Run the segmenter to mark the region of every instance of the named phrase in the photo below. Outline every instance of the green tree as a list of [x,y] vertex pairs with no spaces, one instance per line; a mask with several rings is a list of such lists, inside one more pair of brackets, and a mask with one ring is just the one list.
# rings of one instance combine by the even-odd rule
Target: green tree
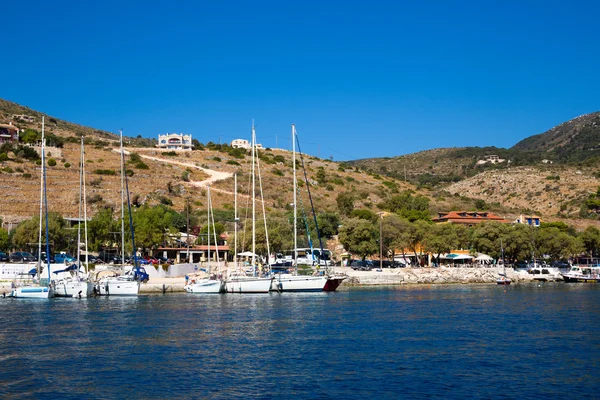
[[[49,239],[54,251],[68,250],[74,239],[74,232],[67,229],[66,221],[58,213],[48,213],[48,221]],[[11,240],[15,248],[31,250],[38,248],[39,238],[39,215],[29,220],[24,221],[19,224],[11,234]],[[42,220],[42,227],[44,233],[45,231],[46,221],[45,216]],[[45,243],[45,236],[43,233],[41,242]]]
[[344,216],[349,216],[354,208],[354,203],[355,197],[352,192],[344,192],[337,195],[336,201],[340,214]]
[[6,229],[2,228],[0,228],[0,250],[4,251],[8,250],[10,246],[9,235]]
[[439,258],[442,253],[449,253],[458,247],[459,239],[457,234],[455,225],[451,223],[442,223],[440,224],[434,224],[427,230],[423,239],[423,244],[426,250],[427,251],[432,253],[439,264]]
[[113,209],[108,207],[99,210],[90,221],[88,224],[88,245],[91,251],[99,251],[101,247],[117,245],[120,241],[120,237],[118,238],[114,232],[120,232],[121,228],[120,223],[113,219]]
[[400,239],[403,233],[409,229],[409,222],[395,214],[390,214],[383,217],[381,223],[383,250],[384,254],[389,255],[393,260],[396,250],[399,250],[404,256],[405,244]]
[[319,227],[321,237],[330,238],[338,234],[338,228],[341,222],[340,218],[338,214],[333,212],[323,212],[317,215],[317,220]]
[[593,226],[588,226],[579,236],[583,246],[584,250],[592,257],[598,257],[600,248],[600,230]]
[[426,233],[430,229],[431,225],[423,220],[417,220],[407,225],[407,230],[402,233],[399,239],[401,246],[410,250],[415,256],[416,261],[419,263],[419,261],[423,255],[423,243]]
[[549,255],[553,260],[563,259],[567,259],[570,257],[581,253],[584,249],[583,243],[581,241],[556,227],[552,227],[548,228],[539,228],[539,241],[540,245],[538,251],[541,254]]
[[359,255],[363,260],[368,256],[377,253],[379,250],[379,246],[377,242],[379,238],[379,230],[371,221],[355,218],[345,220],[339,234],[339,240],[340,242],[348,252]]

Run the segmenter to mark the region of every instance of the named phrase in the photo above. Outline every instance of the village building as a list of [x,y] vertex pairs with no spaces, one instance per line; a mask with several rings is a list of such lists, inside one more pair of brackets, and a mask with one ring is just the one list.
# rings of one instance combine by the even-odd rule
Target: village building
[[19,120],[30,123],[34,123],[35,122],[35,118],[32,116],[31,116],[24,114],[19,114],[21,115],[16,114],[14,115],[12,115],[12,119],[17,120]]
[[[238,148],[251,149],[251,144],[248,140],[242,139],[236,139],[232,141],[230,145],[234,148]],[[257,143],[256,146],[257,149],[263,149],[262,145]]]
[[437,218],[433,218],[432,221],[436,223],[451,223],[464,225],[470,227],[483,222],[490,222],[511,223],[512,221],[507,220],[500,216],[490,212],[484,211],[451,211],[449,212],[439,212]]
[[479,165],[488,163],[495,164],[502,163],[506,161],[506,159],[502,159],[497,155],[486,155],[483,160],[478,160],[477,163]]
[[19,129],[11,123],[9,124],[0,124],[0,144],[9,143],[17,143],[19,139]]
[[155,146],[160,149],[171,150],[178,150],[191,151],[193,146],[192,145],[192,135],[188,135],[173,133],[168,133],[163,135],[158,134],[158,144]]
[[541,223],[541,219],[539,216],[531,215],[531,216],[521,214],[514,222],[518,224],[524,224],[532,226],[539,227]]

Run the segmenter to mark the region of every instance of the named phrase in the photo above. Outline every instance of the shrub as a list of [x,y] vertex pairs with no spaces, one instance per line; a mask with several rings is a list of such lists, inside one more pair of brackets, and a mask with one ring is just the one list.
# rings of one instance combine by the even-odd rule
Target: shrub
[[3,162],[9,160],[9,158],[7,154],[3,152],[4,153],[0,153],[0,162]]
[[213,160],[217,162],[221,162],[222,160],[220,157],[216,156],[212,158],[214,159]]
[[238,162],[234,160],[228,160],[226,164],[239,166],[242,165]]
[[190,180],[190,172],[189,170],[185,170],[182,174],[182,180],[186,182],[189,182]]
[[57,163],[55,159],[51,158],[49,158],[47,162],[48,166],[53,167],[57,165]]
[[64,164],[65,169],[66,168],[70,168],[71,166],[71,164],[67,162],[65,163]]
[[167,152],[162,152],[162,155],[167,156],[177,156],[178,154],[178,153],[174,151],[171,151]]
[[7,167],[3,168],[3,171],[8,173],[12,173],[14,172],[12,168],[10,167]]
[[27,179],[31,178],[33,176],[29,173],[23,173],[23,174],[22,176]]
[[284,172],[281,170],[277,169],[273,169],[272,172],[275,175],[280,176],[284,176]]
[[89,204],[92,204],[97,203],[103,200],[102,196],[99,194],[95,194],[91,196],[88,196],[87,200]]
[[114,170],[106,169],[98,169],[94,171],[94,172],[99,175],[116,175],[116,173]]

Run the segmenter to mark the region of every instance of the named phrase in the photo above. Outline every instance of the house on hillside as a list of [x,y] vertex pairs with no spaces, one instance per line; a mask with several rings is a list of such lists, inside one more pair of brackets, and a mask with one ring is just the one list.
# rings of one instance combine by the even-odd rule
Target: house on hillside
[[0,144],[9,143],[17,143],[19,139],[19,129],[11,123],[7,124],[0,124]]
[[16,114],[14,115],[12,115],[12,119],[17,120],[19,120],[30,123],[34,123],[35,122],[35,118],[32,116],[31,116],[24,114],[19,114],[21,115]]
[[[251,144],[248,140],[242,139],[236,139],[231,142],[231,147],[236,148],[240,148],[249,149],[251,148]],[[262,149],[262,145],[257,143],[255,148]]]
[[539,216],[531,215],[532,216],[524,215],[520,215],[514,222],[518,224],[524,224],[532,226],[539,227],[541,223],[541,219]]
[[452,211],[448,212],[439,212],[437,218],[433,218],[432,221],[436,223],[450,223],[466,225],[470,227],[476,224],[493,221],[503,223],[511,223],[512,221],[507,220],[500,216],[490,212],[484,211]]
[[484,159],[476,161],[479,166],[480,165],[488,163],[495,164],[502,163],[506,161],[505,159],[501,159],[498,155],[488,155],[484,156]]
[[177,150],[192,151],[192,135],[188,135],[173,133],[168,133],[163,135],[158,134],[158,143],[156,146],[157,148],[167,150]]

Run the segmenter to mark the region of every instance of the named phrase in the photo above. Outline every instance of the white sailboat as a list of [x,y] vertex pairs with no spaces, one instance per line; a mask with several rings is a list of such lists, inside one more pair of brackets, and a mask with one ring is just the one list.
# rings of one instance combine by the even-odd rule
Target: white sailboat
[[[125,275],[123,264],[121,270],[121,275],[115,276],[105,276],[99,279],[95,286],[96,293],[100,295],[121,296],[137,296],[139,291],[140,281],[136,279],[136,275],[131,271]],[[121,202],[122,206],[121,211],[121,243],[122,253],[121,262],[124,263],[125,253],[125,240],[124,231],[125,217],[124,213],[125,201],[125,180],[123,140],[122,130],[120,132],[121,191]],[[132,248],[134,255],[135,268],[137,269],[137,259],[135,245],[133,244]],[[132,242],[134,243],[133,236],[132,231]],[[131,221],[131,210],[129,216]],[[127,200],[129,204],[129,198]]]
[[218,252],[218,248],[215,225],[214,222],[214,215],[212,212],[212,203],[210,195],[210,185],[207,188],[207,198],[208,220],[207,224],[208,248],[207,269],[208,277],[203,279],[193,280],[187,285],[184,288],[187,293],[219,293],[223,291],[223,283],[220,278],[216,274],[212,274],[210,266],[211,260],[210,243],[211,229],[211,221],[212,223],[218,268],[220,273],[220,268]]
[[293,204],[294,220],[293,224],[294,252],[293,258],[295,267],[293,273],[279,273],[274,275],[272,286],[272,290],[280,292],[321,292],[327,282],[327,277],[323,275],[311,276],[313,275],[298,275],[298,254],[297,231],[297,187],[296,164],[296,136],[295,125],[292,123],[292,133],[293,189]]
[[[87,272],[88,258],[88,251],[86,197],[85,184],[85,164],[84,139],[82,136],[81,140],[80,163],[80,180],[79,203],[79,220],[77,240],[77,260],[75,264],[61,271],[54,272],[57,276],[55,296],[59,297],[88,297],[92,295],[93,291],[93,284],[89,279]],[[84,269],[82,272],[81,257],[81,230],[82,208],[83,207],[84,238],[86,258]]]
[[46,178],[45,141],[44,132],[45,118],[42,117],[41,157],[40,195],[39,220],[38,259],[34,283],[22,286],[14,287],[10,293],[10,297],[23,298],[47,299],[54,296],[54,290],[50,270],[50,257],[46,256],[47,262],[46,270],[47,274],[47,279],[41,279],[42,267],[41,269],[42,255],[42,223],[43,211],[45,207],[46,227],[45,231],[46,241],[46,254],[50,255],[49,242],[48,211],[46,185]]
[[[225,291],[228,293],[266,293],[270,292],[272,277],[263,277],[257,276],[256,243],[256,187],[255,176],[256,154],[256,138],[254,125],[253,123],[252,129],[252,193],[252,264],[253,274],[249,276],[245,272],[238,269],[229,272],[225,282]],[[237,228],[237,199],[236,201],[236,225]]]

